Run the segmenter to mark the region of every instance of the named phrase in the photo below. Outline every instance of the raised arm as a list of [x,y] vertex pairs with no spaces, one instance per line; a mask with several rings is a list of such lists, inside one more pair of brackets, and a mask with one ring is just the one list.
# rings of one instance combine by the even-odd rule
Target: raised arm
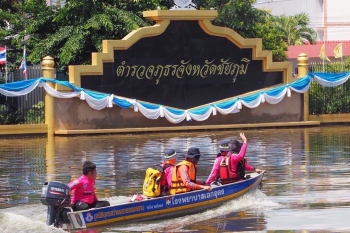
[[247,140],[244,133],[240,133],[240,136],[243,142],[243,143],[247,143]]
[[230,158],[231,161],[238,161],[243,160],[246,152],[247,146],[248,146],[246,142],[244,143],[243,144],[240,151],[237,155],[231,155]]

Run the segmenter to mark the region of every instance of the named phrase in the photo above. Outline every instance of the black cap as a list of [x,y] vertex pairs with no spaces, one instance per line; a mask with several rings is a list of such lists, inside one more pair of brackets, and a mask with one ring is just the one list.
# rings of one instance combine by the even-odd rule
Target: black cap
[[188,153],[184,156],[187,158],[193,158],[197,156],[201,156],[200,151],[199,149],[195,147],[192,147],[188,149]]

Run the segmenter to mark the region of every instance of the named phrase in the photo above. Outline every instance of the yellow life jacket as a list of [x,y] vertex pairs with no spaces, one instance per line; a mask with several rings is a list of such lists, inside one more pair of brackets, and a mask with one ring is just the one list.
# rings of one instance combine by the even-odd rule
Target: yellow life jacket
[[144,195],[148,197],[157,197],[161,195],[161,187],[160,183],[163,171],[163,169],[161,166],[157,165],[158,166],[150,167],[146,170],[146,173],[143,185],[143,195]]
[[175,166],[172,173],[172,183],[170,193],[171,194],[173,195],[179,193],[187,192],[193,190],[189,187],[186,187],[181,178],[180,174],[178,174],[178,168],[183,165],[186,165],[188,168],[188,174],[190,181],[195,183],[196,181],[196,168],[194,164],[193,163],[186,160],[185,160],[175,165]]

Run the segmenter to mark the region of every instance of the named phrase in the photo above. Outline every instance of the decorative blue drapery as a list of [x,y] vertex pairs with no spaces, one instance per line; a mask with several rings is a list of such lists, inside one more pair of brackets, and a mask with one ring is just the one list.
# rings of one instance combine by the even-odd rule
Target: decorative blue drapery
[[[139,100],[127,98],[110,94],[101,93],[77,87],[66,81],[59,81],[54,79],[44,78],[33,79],[4,84],[0,84],[0,94],[12,97],[25,95],[32,91],[38,87],[43,87],[48,94],[57,98],[69,98],[78,97],[82,100],[86,100],[89,106],[96,110],[100,110],[107,107],[111,108],[116,105],[122,108],[129,108],[133,107],[135,112],[140,112],[149,119],[156,119],[160,117],[164,117],[170,122],[175,124],[181,122],[186,119],[188,121],[192,120],[203,121],[207,119],[212,115],[216,115],[218,112],[225,115],[239,112],[243,105],[249,108],[255,108],[266,101],[270,104],[278,104],[285,96],[290,97],[292,91],[303,93],[308,90],[312,81],[316,81],[321,85],[325,87],[333,87],[338,86],[347,81],[350,76],[350,71],[343,73],[310,73],[305,77],[299,79],[292,83],[275,87],[265,91],[258,91],[249,95],[244,95],[211,103],[186,110],[178,109],[166,106],[146,102]],[[59,92],[46,83],[56,83],[71,88],[73,92]]]

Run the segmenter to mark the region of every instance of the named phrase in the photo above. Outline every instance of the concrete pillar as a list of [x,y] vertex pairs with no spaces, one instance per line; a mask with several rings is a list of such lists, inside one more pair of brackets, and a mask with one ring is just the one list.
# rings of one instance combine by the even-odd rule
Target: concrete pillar
[[[54,136],[55,128],[55,112],[54,101],[54,97],[45,92],[45,124],[47,124],[48,130],[47,134],[49,135],[47,136]],[[52,57],[47,56],[43,58],[42,65],[42,74],[44,78],[50,78],[54,79],[54,61]],[[46,83],[49,85],[54,88],[54,84],[52,83]]]
[[[301,53],[298,57],[297,59],[298,63],[298,78],[302,78],[308,75],[309,71],[309,59],[307,54],[303,53]],[[303,119],[304,121],[308,121],[309,117],[309,90],[303,94]]]
[[[46,91],[45,94],[45,124],[47,124],[48,129],[47,133],[46,154],[46,162],[47,174],[46,181],[54,181],[56,172],[55,165],[55,144],[54,140],[55,124],[54,97],[50,96]],[[54,79],[54,61],[52,57],[47,56],[43,58],[42,65],[42,76],[45,78],[50,78]],[[50,83],[46,83],[52,87],[54,87],[54,84]]]

